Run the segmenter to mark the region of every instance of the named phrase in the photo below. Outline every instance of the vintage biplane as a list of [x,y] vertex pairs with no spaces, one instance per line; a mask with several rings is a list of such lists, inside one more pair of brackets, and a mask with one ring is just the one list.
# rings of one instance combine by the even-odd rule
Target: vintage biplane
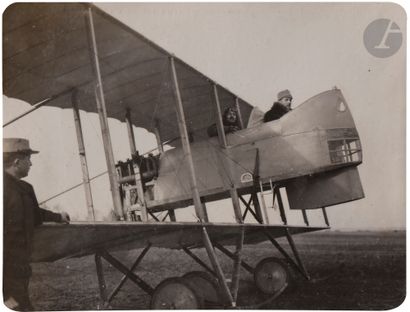
[[[293,240],[293,234],[329,229],[325,207],[359,199],[364,196],[357,168],[363,160],[359,136],[347,104],[340,90],[334,88],[312,97],[278,120],[265,123],[261,121],[261,112],[233,93],[93,5],[76,3],[17,3],[8,7],[3,15],[3,89],[6,96],[26,101],[34,108],[8,122],[4,126],[45,105],[73,110],[76,128],[89,220],[82,222],[73,222],[69,225],[45,224],[37,228],[33,261],[53,261],[67,257],[77,257],[94,254],[103,306],[108,306],[128,278],[151,296],[151,308],[166,308],[237,307],[242,270],[253,274],[256,287],[270,299],[280,294],[288,284],[290,267],[310,279]],[[110,222],[95,221],[93,202],[79,110],[99,115],[115,218]],[[182,277],[166,279],[155,287],[142,279],[135,271],[149,249],[159,247],[181,250],[203,267],[204,271],[190,272]],[[109,118],[120,120],[128,127],[130,159],[115,162],[108,123]],[[272,257],[261,260],[254,268],[243,260],[243,245],[269,241],[283,256],[283,261]],[[209,222],[206,203],[228,198],[232,199],[231,209],[235,222],[227,223]],[[155,134],[158,147],[156,152],[141,154],[136,149],[133,126],[143,128]],[[226,107],[237,107],[242,130],[224,134],[221,113]],[[102,258],[125,275],[111,294],[105,286]],[[142,250],[130,269],[111,253],[123,249]],[[191,222],[177,222],[175,210],[194,205],[196,219]],[[293,210],[300,210],[305,224],[301,226],[287,224],[287,205]],[[310,226],[307,212],[311,209],[322,209],[324,226]],[[223,272],[217,250],[232,259],[232,271]],[[277,208],[280,221],[272,222],[272,209],[265,203],[268,195]],[[207,126],[217,124],[219,136],[210,138],[206,133]],[[199,248],[205,248],[209,262],[194,252]],[[292,254],[277,241],[280,237],[286,238]],[[284,204],[285,191],[288,204]]]

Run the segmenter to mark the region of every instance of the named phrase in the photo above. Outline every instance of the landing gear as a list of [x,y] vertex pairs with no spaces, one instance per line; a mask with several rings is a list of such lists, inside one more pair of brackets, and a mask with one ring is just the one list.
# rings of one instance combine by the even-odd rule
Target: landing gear
[[150,307],[152,309],[159,309],[163,310],[172,309],[188,309],[192,310],[201,308],[203,304],[200,296],[196,292],[189,284],[189,283],[182,278],[174,278],[176,277],[166,279],[159,284],[155,289],[152,295]]
[[273,295],[283,290],[288,285],[289,279],[289,274],[287,266],[284,262],[279,259],[273,257],[269,257],[262,260],[258,263],[254,271],[254,280],[256,285],[260,291],[266,294]]
[[[196,271],[188,273],[180,277],[169,278],[163,281],[155,288],[143,280],[136,270],[147,252],[151,248],[151,244],[147,245],[130,267],[122,263],[104,249],[99,249],[96,253],[95,258],[102,308],[110,307],[110,303],[122,288],[125,282],[129,280],[133,282],[151,297],[150,309],[216,309],[233,308],[238,307],[242,308],[257,309],[273,301],[291,284],[293,279],[291,268],[295,269],[307,279],[308,277],[291,236],[298,228],[283,226],[268,227],[264,226],[242,225],[238,228],[232,228],[226,227],[228,233],[226,245],[230,244],[230,250],[220,243],[211,241],[207,234],[206,228],[202,226],[204,241],[209,250],[214,251],[214,248],[220,251],[233,261],[233,269],[230,275],[225,273],[220,266],[219,259],[214,255],[208,256],[213,262],[211,267],[203,261],[188,248],[180,246],[185,252],[207,271]],[[264,234],[282,255],[284,260],[269,257],[259,262],[256,267],[252,266],[241,257],[241,242],[243,241],[246,233],[250,239],[255,238],[262,238]],[[102,259],[106,261],[123,274],[120,281],[112,290],[108,291],[104,276]],[[275,239],[275,235],[280,237],[284,236],[288,238],[291,249],[294,253],[295,261]],[[254,275],[254,282],[240,279],[240,270],[244,270]],[[211,235],[219,234],[217,227],[213,225]],[[236,238],[236,247],[231,248]]]
[[220,305],[220,300],[218,288],[218,283],[216,278],[211,274],[207,272],[201,271],[193,271],[184,275],[183,278],[196,292],[200,297],[204,303],[205,308],[210,307],[214,307]]

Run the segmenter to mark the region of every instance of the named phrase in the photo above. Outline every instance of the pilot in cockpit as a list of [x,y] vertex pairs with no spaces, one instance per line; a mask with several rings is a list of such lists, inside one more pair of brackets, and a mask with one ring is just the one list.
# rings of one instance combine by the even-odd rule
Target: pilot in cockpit
[[288,89],[281,91],[278,94],[277,98],[278,98],[276,102],[274,102],[270,110],[265,113],[263,121],[266,122],[272,121],[280,118],[291,110],[292,110],[291,106],[293,97]]
[[[224,112],[223,115],[222,119],[225,133],[229,133],[234,132],[241,129],[237,111],[236,108],[232,107],[227,107]],[[217,126],[216,124],[212,124],[207,130],[208,135],[209,137],[213,137],[218,135]]]

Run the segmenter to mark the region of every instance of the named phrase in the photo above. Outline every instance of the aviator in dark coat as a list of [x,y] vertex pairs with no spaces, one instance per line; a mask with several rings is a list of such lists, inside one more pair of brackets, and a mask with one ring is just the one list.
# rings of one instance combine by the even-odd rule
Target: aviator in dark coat
[[4,246],[3,250],[4,256],[3,261],[4,293],[4,297],[17,295],[15,289],[18,280],[23,280],[28,282],[29,277],[31,276],[30,261],[33,245],[34,228],[39,225],[44,221],[50,221],[61,222],[61,215],[44,209],[39,208],[37,199],[35,195],[33,187],[28,183],[17,179],[5,172],[4,173]]
[[282,104],[278,102],[274,102],[273,106],[272,107],[269,111],[265,113],[264,118],[264,122],[267,122],[279,119],[284,115],[290,111],[292,109],[289,109],[285,106]]

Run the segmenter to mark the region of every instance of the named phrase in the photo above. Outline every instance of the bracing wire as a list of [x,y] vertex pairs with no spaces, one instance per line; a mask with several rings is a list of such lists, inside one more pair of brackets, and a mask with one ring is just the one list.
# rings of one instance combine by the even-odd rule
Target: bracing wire
[[[85,183],[83,182],[81,182],[63,191],[48,198],[39,203],[39,205],[42,205],[49,201],[67,193],[72,190],[76,189],[76,188],[81,186]],[[91,181],[107,173],[109,171],[105,171],[89,179],[89,181]]]

